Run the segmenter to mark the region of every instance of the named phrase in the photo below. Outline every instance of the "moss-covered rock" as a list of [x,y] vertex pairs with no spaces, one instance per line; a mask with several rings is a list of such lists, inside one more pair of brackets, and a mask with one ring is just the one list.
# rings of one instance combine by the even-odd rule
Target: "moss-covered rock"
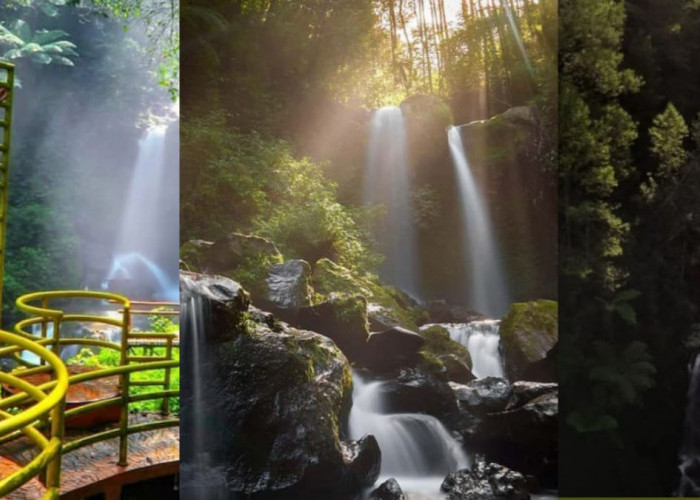
[[425,312],[410,303],[410,299],[392,287],[382,285],[374,276],[360,276],[326,258],[317,261],[314,265],[312,280],[315,292],[323,298],[338,293],[351,295],[358,294],[364,296],[368,303],[368,316],[371,330],[382,330],[395,326],[401,326],[415,331],[418,322],[424,319]]
[[447,329],[439,325],[431,325],[431,326],[421,329],[420,332],[426,342],[423,350],[439,357],[446,355],[453,355],[466,364],[470,370],[473,366],[470,354],[466,347],[451,339]]
[[[207,382],[187,407],[212,431],[197,434],[199,449],[207,451],[210,466],[225,471],[228,491],[244,496],[272,498],[326,498],[330,491],[352,494],[372,484],[379,474],[380,451],[374,437],[368,436],[358,441],[343,442],[340,437],[342,423],[347,419],[352,391],[352,378],[348,360],[331,340],[319,334],[276,324],[272,328],[265,314],[248,314],[248,304],[240,304],[241,287],[230,280],[219,277],[200,277],[193,287],[188,280],[186,310],[195,308],[198,321],[185,321],[183,338],[204,340],[196,352],[200,356],[197,375]],[[184,414],[182,435],[192,437],[193,414]],[[192,457],[190,448],[183,448],[184,471]],[[225,318],[241,314],[245,321],[230,324]]]
[[273,242],[265,238],[237,233],[231,233],[214,242],[199,240],[191,240],[182,245],[180,252],[183,267],[192,271],[208,273],[229,277],[242,284],[255,300],[266,297],[267,293],[266,279],[272,266],[282,263],[283,257]]
[[283,309],[297,309],[311,305],[313,296],[313,291],[310,278],[311,272],[310,266],[306,261],[299,259],[293,259],[270,267],[268,275],[266,279],[267,289],[267,301],[276,308]]
[[506,372],[511,380],[522,380],[533,365],[543,361],[558,342],[558,311],[556,301],[539,300],[538,301],[512,304],[507,315],[501,321],[500,328],[501,344],[503,351]]
[[350,295],[332,294],[327,301],[300,309],[294,320],[295,326],[322,334],[332,339],[345,354],[352,360],[356,360],[363,350],[369,334],[369,327],[367,317],[367,303],[365,297],[361,295]]

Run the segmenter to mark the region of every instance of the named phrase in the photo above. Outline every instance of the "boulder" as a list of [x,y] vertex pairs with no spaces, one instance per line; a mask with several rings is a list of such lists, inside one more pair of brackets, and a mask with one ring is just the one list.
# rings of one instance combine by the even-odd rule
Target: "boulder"
[[455,354],[438,355],[438,358],[442,363],[445,368],[448,380],[454,382],[461,384],[466,384],[476,379],[469,366]]
[[482,414],[500,411],[505,409],[511,396],[512,390],[510,383],[505,379],[497,377],[484,377],[486,378],[476,379],[466,384],[458,384],[450,381],[449,385],[453,391],[461,410],[474,414]]
[[376,372],[385,372],[404,367],[409,368],[414,366],[419,361],[419,351],[426,342],[421,335],[401,327],[396,326],[380,332],[372,332],[368,337],[363,358],[365,364]]
[[545,394],[556,392],[558,391],[558,384],[554,383],[544,383],[525,381],[517,381],[512,384],[512,392],[511,397],[505,410],[510,410],[519,407],[536,398]]
[[384,482],[378,487],[370,493],[370,500],[406,500],[406,496],[403,492],[398,483],[393,477]]
[[278,309],[288,309],[297,310],[303,307],[307,307],[311,305],[313,293],[310,282],[311,269],[309,265],[306,261],[299,259],[295,259],[271,266],[266,282],[268,291],[267,296],[267,301],[273,306]]
[[528,481],[522,474],[495,463],[486,463],[483,457],[478,456],[471,469],[464,469],[449,473],[441,485],[441,490],[446,493],[450,500],[529,500]]
[[370,329],[374,331],[378,331],[385,330],[392,327],[400,325],[400,320],[393,310],[389,308],[376,303],[368,302],[368,317]]
[[271,240],[262,237],[237,233],[231,233],[216,241],[207,251],[207,270],[214,273],[228,271],[246,263],[246,261],[252,258],[267,258],[273,261],[277,261],[281,260],[281,254],[275,245]]
[[366,299],[360,295],[347,295],[333,294],[325,302],[300,309],[294,320],[289,320],[297,327],[317,332],[333,340],[345,355],[350,359],[354,361],[358,359],[365,348],[369,332],[367,318],[367,306]]
[[[557,343],[558,339],[558,326],[557,303],[553,301],[543,300],[532,302],[512,304],[507,315],[502,320],[500,326],[501,343],[506,371],[510,380],[523,380],[528,372],[545,360]],[[556,382],[556,370],[550,370],[540,374],[540,381],[547,382]]]
[[[351,401],[352,381],[348,360],[331,340],[316,333],[292,328],[283,323],[271,321],[268,315],[258,311],[245,315],[245,320],[233,324],[227,320],[241,310],[240,303],[231,297],[239,297],[242,288],[227,278],[205,277],[192,285],[193,278],[186,276],[187,288],[184,296],[189,308],[198,302],[207,303],[198,309],[200,337],[209,341],[197,351],[200,357],[198,377],[206,381],[195,401],[183,403],[182,424],[183,442],[194,442],[193,435],[197,435],[196,446],[183,448],[183,463],[196,461],[199,455],[206,454],[208,468],[225,471],[228,492],[236,495],[271,498],[291,498],[325,497],[329,491],[353,494],[373,484],[379,474],[380,453],[376,440],[371,435],[357,441],[342,442],[339,430],[347,418]],[[194,321],[184,321],[183,340],[195,339]],[[195,377],[189,373],[186,384],[195,384]],[[213,333],[213,329],[226,330]],[[198,295],[200,290],[208,295]]]
[[458,409],[453,392],[448,384],[434,375],[417,369],[402,369],[396,378],[390,380],[382,386],[384,410],[388,413],[423,413],[432,415],[442,420],[448,420],[455,415]]

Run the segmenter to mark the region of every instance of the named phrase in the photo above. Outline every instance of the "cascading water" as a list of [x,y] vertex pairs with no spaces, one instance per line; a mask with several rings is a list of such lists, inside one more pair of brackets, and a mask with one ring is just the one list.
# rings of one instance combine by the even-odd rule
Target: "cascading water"
[[365,203],[382,204],[388,209],[386,218],[377,231],[377,238],[380,248],[386,259],[381,269],[381,274],[385,281],[418,298],[419,290],[417,279],[416,242],[411,212],[410,189],[410,175],[406,128],[401,108],[394,106],[380,108],[373,113],[363,193]]
[[349,418],[349,429],[352,439],[358,439],[367,434],[373,434],[377,440],[382,454],[382,459],[379,483],[390,477],[394,477],[406,492],[428,495],[433,498],[440,497],[440,485],[448,472],[468,467],[470,461],[461,446],[435,417],[423,414],[411,413],[387,414],[384,409],[382,391],[383,381],[366,382],[354,374],[353,404]]
[[[206,341],[207,331],[211,323],[210,312],[210,303],[202,295],[182,296],[181,317],[181,350],[183,354],[181,384],[181,394],[188,396],[181,406],[181,462],[182,488],[181,495],[183,499],[207,498],[213,500],[227,500],[228,495],[223,467],[212,464],[211,449],[211,440],[219,435],[210,431],[208,412],[212,406],[206,391],[213,378],[210,367],[214,355],[209,351]],[[184,277],[180,277],[184,283],[183,290],[196,290],[198,285]]]
[[[499,349],[500,343],[500,320],[483,320],[467,323],[450,323],[438,325],[448,330],[451,339],[466,347],[472,360],[472,372],[478,379],[489,376],[505,378],[503,364]],[[424,325],[422,329],[428,328],[434,325]]]
[[[166,126],[161,125],[150,128],[140,142],[138,155],[126,197],[120,231],[115,245],[112,265],[107,278],[107,286],[119,282],[139,283],[135,293],[158,299],[179,300],[178,277],[178,260],[177,255],[179,232],[176,216],[178,212],[178,174],[176,161],[166,161]],[[127,289],[134,289],[133,285]]]
[[698,354],[690,368],[690,384],[688,395],[683,442],[680,454],[680,465],[681,479],[678,492],[678,496],[691,497],[700,497],[700,354]]
[[467,264],[468,302],[471,307],[484,314],[494,317],[499,317],[506,313],[509,303],[506,281],[501,267],[500,260],[491,225],[488,209],[476,184],[470,168],[461,136],[459,127],[449,127],[448,132],[448,141],[459,188],[463,221],[465,229],[463,233],[464,241],[465,257]]

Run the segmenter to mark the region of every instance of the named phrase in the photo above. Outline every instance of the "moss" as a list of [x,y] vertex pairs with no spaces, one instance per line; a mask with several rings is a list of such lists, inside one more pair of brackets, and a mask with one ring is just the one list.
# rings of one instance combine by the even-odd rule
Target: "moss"
[[421,352],[436,356],[451,354],[455,355],[466,364],[470,370],[472,367],[472,361],[468,350],[462,345],[450,338],[449,333],[446,329],[437,325],[435,325],[420,332],[426,342]]
[[334,294],[361,295],[365,297],[367,301],[375,303],[391,311],[397,320],[398,324],[411,330],[415,330],[419,321],[424,319],[425,311],[402,304],[406,302],[405,298],[395,288],[380,284],[377,278],[371,275],[358,276],[348,269],[325,258],[317,261],[314,266],[313,277],[313,286],[317,294],[317,299],[320,303],[327,296]]
[[259,254],[246,257],[243,262],[233,270],[222,274],[231,277],[237,281],[255,297],[263,297],[267,295],[267,289],[266,280],[268,276],[270,267],[283,261],[282,255],[266,254]]
[[515,349],[516,344],[519,352],[526,360],[540,360],[543,343],[552,344],[556,342],[558,334],[558,307],[557,302],[549,300],[537,300],[539,301],[512,304],[506,316],[502,319],[500,327],[500,336],[505,349]]
[[206,253],[213,243],[200,240],[191,240],[184,243],[180,248],[180,259],[184,265],[185,269],[198,272],[203,270],[206,263]]
[[417,365],[419,369],[426,372],[433,373],[439,373],[444,371],[444,364],[437,356],[430,352],[424,349],[420,351],[420,359]]

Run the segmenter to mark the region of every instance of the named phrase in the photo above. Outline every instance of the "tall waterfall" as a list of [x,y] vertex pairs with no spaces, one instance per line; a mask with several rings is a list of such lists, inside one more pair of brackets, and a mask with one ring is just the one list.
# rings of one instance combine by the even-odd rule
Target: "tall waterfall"
[[117,280],[139,283],[141,289],[154,298],[172,300],[178,300],[179,295],[178,280],[178,265],[179,231],[177,215],[179,211],[179,198],[178,191],[179,175],[177,161],[166,161],[166,126],[155,126],[148,130],[139,143],[139,150],[132,176],[121,210],[123,214],[120,229],[114,249],[112,266],[107,277],[108,282]]
[[367,434],[373,434],[377,440],[382,453],[382,459],[379,483],[390,477],[395,477],[404,490],[411,493],[434,496],[439,493],[440,484],[448,472],[468,467],[469,461],[460,444],[452,437],[444,426],[433,416],[415,413],[402,413],[394,414],[386,413],[383,405],[382,386],[387,382],[381,381],[373,381],[367,382],[355,374],[354,378],[353,403],[349,418],[349,429],[352,439],[358,439]]
[[507,312],[509,301],[506,282],[501,266],[498,250],[494,237],[488,209],[476,184],[469,166],[459,127],[450,127],[448,131],[448,142],[455,170],[460,194],[462,218],[465,228],[463,232],[464,238],[465,259],[467,263],[468,305],[478,311],[491,317],[499,317]]
[[419,289],[417,278],[416,243],[411,207],[410,190],[410,173],[406,129],[403,115],[400,107],[382,107],[374,112],[372,120],[363,195],[365,203],[382,204],[387,208],[386,217],[377,232],[377,240],[386,259],[381,269],[381,274],[384,280],[417,298]]
[[679,487],[678,495],[686,497],[700,497],[700,354],[698,354],[690,368],[690,383],[688,395],[683,442],[680,454],[680,461],[681,481]]

